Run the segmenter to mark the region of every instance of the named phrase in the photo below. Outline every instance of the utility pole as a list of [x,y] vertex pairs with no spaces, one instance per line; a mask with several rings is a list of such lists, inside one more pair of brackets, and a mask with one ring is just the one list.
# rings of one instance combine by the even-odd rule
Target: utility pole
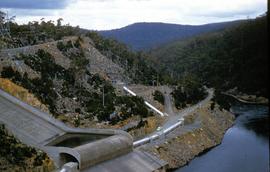
[[159,80],[158,76],[159,78],[158,74],[157,72],[157,83],[156,83],[158,87],[158,78]]
[[103,84],[103,89],[102,90],[103,94],[102,99],[103,107],[105,107],[105,101],[104,90],[104,86]]
[[10,21],[8,13],[8,10],[7,12],[7,23],[6,28],[8,36],[10,36]]

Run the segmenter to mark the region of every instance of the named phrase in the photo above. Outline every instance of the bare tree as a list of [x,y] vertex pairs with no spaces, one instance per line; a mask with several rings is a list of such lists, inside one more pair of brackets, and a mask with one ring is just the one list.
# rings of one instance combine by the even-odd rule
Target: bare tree
[[5,12],[0,11],[0,35],[3,36],[10,36],[10,22],[14,21],[16,16],[13,16],[9,18],[8,13],[3,13]]

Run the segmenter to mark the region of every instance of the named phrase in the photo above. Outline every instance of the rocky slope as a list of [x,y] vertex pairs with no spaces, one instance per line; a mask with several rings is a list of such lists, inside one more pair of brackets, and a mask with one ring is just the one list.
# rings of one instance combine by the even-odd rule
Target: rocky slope
[[[2,79],[1,88],[30,104],[52,114],[59,119],[75,127],[101,127],[105,128],[112,127],[116,127],[128,129],[137,129],[140,127],[147,127],[145,122],[140,122],[148,119],[141,119],[152,116],[145,106],[141,98],[126,96],[122,88],[123,84],[132,83],[132,79],[130,79],[129,71],[118,61],[103,55],[105,51],[101,53],[93,42],[89,37],[79,37],[73,36],[67,37],[62,40],[31,46],[1,50],[0,53],[0,71]],[[130,118],[136,120],[134,121],[125,122]],[[115,55],[108,52],[111,58]],[[131,118],[138,115],[139,119]],[[28,97],[32,94],[32,98]]]
[[178,168],[186,164],[196,156],[208,149],[221,143],[224,134],[229,127],[233,125],[234,117],[232,114],[227,111],[219,109],[218,105],[213,109],[211,110],[210,103],[205,106],[199,109],[192,114],[185,116],[185,120],[184,125],[176,129],[171,133],[166,136],[163,141],[156,141],[152,143],[139,147],[143,150],[151,153],[168,162],[169,166],[169,169],[173,169]]
[[[54,59],[56,64],[61,66],[66,69],[70,68],[71,63],[71,59],[67,57],[78,51],[74,46],[76,39],[77,41],[79,37],[73,36],[71,37],[67,37],[62,40],[41,44],[31,46],[23,47],[12,49],[0,50],[0,57],[1,61],[0,66],[0,71],[6,66],[12,66],[21,73],[25,73],[26,72],[29,76],[38,77],[38,75],[35,70],[33,70],[21,60],[17,58],[20,54],[29,55],[34,55],[37,51],[41,49],[51,54]],[[101,73],[105,77],[109,78],[113,78],[113,76],[117,74],[120,79],[124,80],[123,69],[118,65],[114,63],[109,59],[102,55],[94,46],[92,42],[88,37],[84,37],[80,43],[83,50],[85,54],[86,59],[89,59],[90,64],[89,69],[91,73]],[[67,52],[63,52],[57,48],[57,42],[61,42],[66,45],[70,40],[72,45]]]

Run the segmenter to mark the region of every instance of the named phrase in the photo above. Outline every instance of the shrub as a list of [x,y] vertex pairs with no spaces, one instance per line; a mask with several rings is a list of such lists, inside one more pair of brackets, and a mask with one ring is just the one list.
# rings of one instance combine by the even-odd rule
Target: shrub
[[181,83],[176,87],[172,93],[171,93],[174,99],[175,105],[176,108],[181,109],[179,108],[183,108],[188,104],[194,104],[201,100],[207,95],[205,91],[202,87],[202,86],[197,79],[191,76],[188,76],[184,79],[183,79]]
[[0,127],[0,148],[1,146],[0,152],[0,156],[4,158],[8,161],[13,164],[24,166],[25,164],[26,159],[36,156],[36,158],[39,158],[39,163],[34,163],[35,166],[41,165],[43,160],[46,158],[46,154],[43,152],[42,151],[42,156],[39,156],[39,155],[35,149],[31,147],[29,147],[23,144],[14,137],[11,135],[9,135],[5,128],[5,126],[1,124]]
[[63,42],[62,41],[58,41],[57,44],[57,48],[61,51],[66,51],[66,48]]
[[155,90],[154,94],[153,92],[154,100],[155,100],[159,102],[163,105],[164,105],[164,97],[162,93],[160,91],[156,90]]

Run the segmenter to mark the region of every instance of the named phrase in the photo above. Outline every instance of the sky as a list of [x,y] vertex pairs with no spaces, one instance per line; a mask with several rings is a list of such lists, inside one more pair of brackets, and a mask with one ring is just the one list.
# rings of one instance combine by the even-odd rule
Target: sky
[[199,25],[202,24],[236,20],[241,19],[254,18],[266,12],[267,10],[267,0],[0,0],[0,11],[8,12],[9,16],[16,16],[15,21],[20,24],[29,22],[30,21],[41,21],[42,17],[43,19],[56,21],[59,17],[64,19],[63,23],[88,29],[97,30],[106,30],[120,28],[133,23],[140,22],[157,22],[181,24]]

